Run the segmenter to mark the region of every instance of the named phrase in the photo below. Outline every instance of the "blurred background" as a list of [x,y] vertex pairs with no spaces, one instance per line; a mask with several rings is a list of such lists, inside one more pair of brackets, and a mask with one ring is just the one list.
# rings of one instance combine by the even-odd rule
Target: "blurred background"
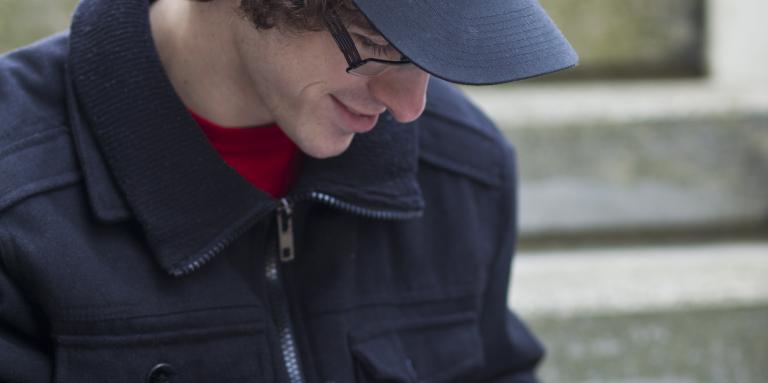
[[[543,4],[582,56],[580,67],[544,78],[493,87],[465,87],[465,91],[495,120],[518,150],[520,177],[520,243],[509,304],[525,319],[545,344],[549,353],[540,373],[544,382],[691,383],[695,382],[768,383],[768,24],[763,19],[768,12],[767,0],[541,0]],[[75,0],[0,0],[0,53],[18,47],[54,32],[66,29]]]

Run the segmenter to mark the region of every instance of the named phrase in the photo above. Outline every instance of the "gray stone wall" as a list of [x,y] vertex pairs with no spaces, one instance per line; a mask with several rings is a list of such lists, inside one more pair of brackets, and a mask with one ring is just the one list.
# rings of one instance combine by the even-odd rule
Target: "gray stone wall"
[[572,78],[598,78],[615,77],[622,78],[681,77],[700,76],[704,71],[704,0],[540,0],[542,4],[581,55],[581,65],[574,70],[565,72],[553,79]]
[[722,115],[640,121],[617,124],[583,121],[564,126],[508,130],[507,134],[518,147],[522,183],[521,196],[521,227],[525,236],[580,235],[597,232],[620,234],[630,233],[658,235],[683,231],[698,231],[720,236],[731,235],[735,231],[768,224],[768,112],[755,115]]

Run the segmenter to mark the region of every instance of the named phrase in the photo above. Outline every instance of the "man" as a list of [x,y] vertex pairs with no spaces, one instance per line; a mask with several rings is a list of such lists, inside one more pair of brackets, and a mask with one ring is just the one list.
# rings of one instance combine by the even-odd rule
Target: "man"
[[429,75],[460,83],[491,84],[531,77],[575,65],[576,54],[534,0],[457,1],[173,0],[82,0],[69,30],[0,58],[0,382],[531,382],[543,349],[506,306],[509,268],[515,240],[515,177],[512,151],[491,123],[455,89]]

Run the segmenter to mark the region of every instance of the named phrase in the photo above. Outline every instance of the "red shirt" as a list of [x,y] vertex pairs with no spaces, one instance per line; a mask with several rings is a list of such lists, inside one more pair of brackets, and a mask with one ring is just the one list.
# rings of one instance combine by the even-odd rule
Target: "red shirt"
[[192,116],[202,129],[205,134],[226,163],[257,188],[266,192],[276,198],[280,198],[286,194],[296,174],[299,155],[299,151],[297,147],[283,132],[278,125],[274,124],[259,126],[239,128],[224,127],[210,121],[190,111]]

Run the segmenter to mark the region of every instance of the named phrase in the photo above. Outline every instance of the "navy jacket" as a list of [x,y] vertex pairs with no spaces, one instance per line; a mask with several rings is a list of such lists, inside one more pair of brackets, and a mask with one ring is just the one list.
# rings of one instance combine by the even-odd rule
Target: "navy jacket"
[[436,79],[429,84],[427,110],[417,122],[400,125],[386,115],[372,132],[357,136],[348,152],[326,161],[306,158],[291,195],[279,201],[254,188],[223,162],[187,113],[164,74],[149,32],[147,0],[84,0],[76,11],[71,30],[0,57],[0,382],[8,382],[366,382],[534,382],[533,370],[542,356],[541,347],[506,305],[509,273],[515,241],[515,180],[513,152],[489,120],[452,87]]

